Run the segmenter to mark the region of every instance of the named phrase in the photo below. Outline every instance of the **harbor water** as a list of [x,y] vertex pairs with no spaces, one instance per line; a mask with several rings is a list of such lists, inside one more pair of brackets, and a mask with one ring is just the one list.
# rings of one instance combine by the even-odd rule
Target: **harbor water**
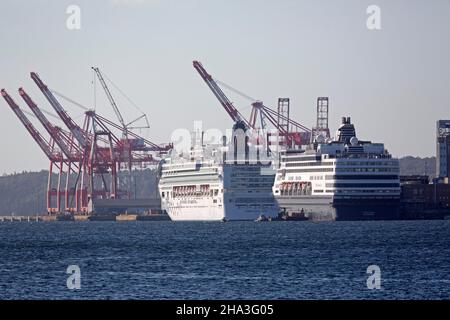
[[[319,222],[258,222],[202,223],[159,221],[133,222],[13,222],[0,224],[0,299],[450,299],[450,220],[432,221]],[[372,265],[379,266],[381,289],[369,289],[367,268]],[[80,267],[80,289],[69,289],[67,268],[72,265]]]

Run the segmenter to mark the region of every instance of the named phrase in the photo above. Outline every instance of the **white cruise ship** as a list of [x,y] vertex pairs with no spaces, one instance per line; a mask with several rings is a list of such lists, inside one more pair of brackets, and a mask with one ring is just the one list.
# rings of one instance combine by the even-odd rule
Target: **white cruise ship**
[[[166,211],[173,221],[220,221],[243,220],[254,220],[262,216],[267,217],[276,217],[279,211],[272,192],[275,171],[273,171],[270,164],[253,163],[245,157],[241,159],[234,153],[232,159],[225,159],[224,154],[229,153],[230,145],[212,145],[204,146],[202,142],[200,146],[193,147],[187,158],[176,154],[173,150],[161,164],[160,169],[159,189],[162,209]],[[238,128],[239,124],[235,124],[234,129]]]
[[398,218],[399,202],[400,197],[399,160],[392,158],[382,143],[372,143],[368,141],[359,141],[356,136],[355,128],[348,117],[342,119],[342,124],[337,131],[335,139],[327,141],[321,136],[310,146],[304,150],[287,150],[280,155],[280,166],[277,172],[273,190],[281,211],[286,215],[299,216],[314,220],[381,220]]

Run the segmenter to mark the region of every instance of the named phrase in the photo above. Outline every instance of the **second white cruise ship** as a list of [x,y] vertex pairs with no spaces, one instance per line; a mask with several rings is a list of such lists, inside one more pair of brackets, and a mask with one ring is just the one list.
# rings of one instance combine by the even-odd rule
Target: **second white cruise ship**
[[399,172],[399,161],[391,156],[381,143],[374,143],[367,141],[359,141],[356,136],[355,128],[348,117],[344,117],[335,139],[326,141],[324,137],[319,136],[314,143],[304,150],[300,149],[284,151],[281,155],[280,166],[277,172],[273,190],[281,210],[287,215],[302,216],[307,219],[318,220],[366,220],[397,219],[399,214],[400,189]]
[[[166,211],[173,221],[219,221],[242,220],[254,220],[263,216],[267,218],[278,216],[278,207],[272,192],[272,188],[275,174],[270,164],[262,164],[258,161],[251,161],[248,157],[248,148],[244,151],[247,155],[238,158],[236,151],[230,150],[230,145],[205,145],[201,144],[193,147],[189,155],[182,157],[173,152],[161,163],[160,170],[159,190],[162,209]],[[245,130],[245,125],[238,123],[232,128]],[[226,153],[231,156],[225,157]]]

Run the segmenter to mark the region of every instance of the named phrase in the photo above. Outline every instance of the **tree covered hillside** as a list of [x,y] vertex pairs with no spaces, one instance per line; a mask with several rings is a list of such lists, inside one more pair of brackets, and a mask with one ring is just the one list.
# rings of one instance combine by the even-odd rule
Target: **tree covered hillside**
[[[42,214],[46,213],[46,194],[48,175],[48,171],[43,170],[39,172],[23,172],[0,176],[0,215],[9,215],[13,213],[16,215],[34,215],[37,213]],[[132,192],[136,191],[136,198],[153,198],[157,197],[156,175],[154,170],[147,169],[137,173],[133,172],[133,181],[130,188]],[[119,177],[119,185],[129,180]],[[57,176],[54,175],[53,181],[56,182]],[[64,187],[64,178],[62,184]]]

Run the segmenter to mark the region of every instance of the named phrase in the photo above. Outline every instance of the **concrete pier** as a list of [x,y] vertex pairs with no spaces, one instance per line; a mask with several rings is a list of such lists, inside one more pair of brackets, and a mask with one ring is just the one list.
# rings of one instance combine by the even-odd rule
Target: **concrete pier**
[[0,222],[33,222],[42,221],[42,217],[44,216],[14,216],[8,215],[10,216],[0,216]]
[[170,220],[169,216],[166,214],[157,213],[159,214],[147,214],[143,215],[133,214],[107,215],[49,215],[20,216],[5,215],[3,216],[0,215],[0,222],[45,222],[68,221],[82,222],[87,221],[166,221]]

